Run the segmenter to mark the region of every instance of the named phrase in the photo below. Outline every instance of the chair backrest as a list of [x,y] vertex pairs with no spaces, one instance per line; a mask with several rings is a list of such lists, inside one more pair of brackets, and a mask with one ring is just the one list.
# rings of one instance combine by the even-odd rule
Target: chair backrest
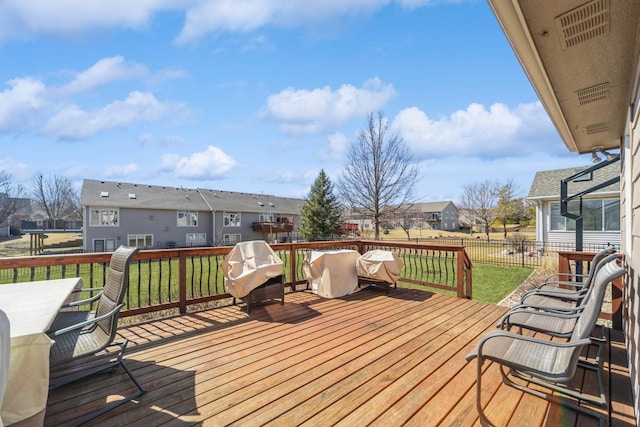
[[614,246],[607,246],[606,248],[598,252],[593,258],[590,265],[589,271],[586,278],[584,282],[585,283],[592,280],[598,266],[606,257],[617,252]]
[[[129,267],[131,259],[140,249],[135,247],[120,246],[111,256],[106,283],[96,309],[96,317],[106,314],[122,303],[129,284]],[[114,338],[117,327],[118,316],[116,315],[98,322],[97,326],[102,329],[104,333]]]
[[615,258],[608,261],[600,266],[594,276],[592,285],[588,296],[584,302],[584,307],[575,325],[571,338],[571,340],[583,339],[589,337],[595,325],[601,310],[607,285],[614,280],[624,275],[625,271],[623,267],[618,265],[618,260],[616,255]]
[[593,291],[593,285],[595,281],[595,278],[600,269],[608,263],[618,259],[618,254],[614,251],[613,253],[605,254],[596,262],[592,264],[587,280],[584,283],[584,287],[581,289],[584,291],[584,295],[579,299],[577,304],[579,307],[583,307]]

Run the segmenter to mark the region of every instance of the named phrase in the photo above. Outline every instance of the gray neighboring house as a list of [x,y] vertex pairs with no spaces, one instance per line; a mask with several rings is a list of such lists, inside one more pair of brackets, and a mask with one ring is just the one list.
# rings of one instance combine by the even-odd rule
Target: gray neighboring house
[[[575,244],[575,222],[560,215],[560,184],[563,180],[589,167],[579,167],[537,172],[533,182],[527,199],[535,204],[536,210],[536,240],[546,243],[556,243]],[[620,185],[618,181],[583,197],[583,241],[586,249],[590,246],[600,247],[610,244],[619,248],[621,240],[620,227]],[[620,175],[620,163],[613,163],[593,172],[589,175],[568,183],[568,196],[574,195]],[[569,212],[579,214],[579,200],[569,202],[568,206]]]
[[420,228],[430,228],[435,230],[454,231],[459,231],[459,210],[452,201],[441,201],[437,202],[415,203],[409,211],[415,213],[412,218],[414,223]]
[[274,243],[299,239],[296,229],[300,214],[300,208],[304,200],[266,195],[203,189],[192,189],[177,187],[115,182],[84,179],[80,199],[83,212],[83,249],[87,252],[97,252],[112,251],[122,244],[147,248],[232,245],[240,241],[263,239]]

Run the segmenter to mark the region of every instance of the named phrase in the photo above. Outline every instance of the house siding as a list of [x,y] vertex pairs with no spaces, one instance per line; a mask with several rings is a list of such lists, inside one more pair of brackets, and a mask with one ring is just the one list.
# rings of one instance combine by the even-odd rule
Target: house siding
[[[294,225],[299,223],[300,207],[304,201],[300,199],[203,189],[189,189],[172,187],[90,180],[84,180],[81,198],[85,226],[83,230],[84,250],[88,252],[93,251],[96,240],[113,239],[115,247],[128,243],[128,236],[132,234],[153,235],[153,247],[188,246],[187,233],[205,233],[205,245],[223,245],[225,235],[239,235],[238,240],[259,240],[284,241],[288,239],[296,239],[298,235]],[[293,233],[266,234],[253,231],[253,223],[259,221],[261,214],[269,213],[276,217],[285,217],[294,224]],[[118,209],[118,226],[92,226],[90,222],[90,213],[92,209]],[[177,214],[178,210],[198,212],[198,226],[178,226]],[[224,226],[224,215],[226,213],[240,213],[240,226]]]
[[[623,239],[622,251],[625,256],[627,272],[623,298],[624,302],[624,330],[626,335],[630,374],[635,398],[634,403],[637,423],[640,416],[640,373],[638,369],[640,365],[640,326],[638,322],[640,315],[639,283],[640,278],[640,222],[640,110],[636,106],[636,111],[631,111],[629,127],[630,133],[628,143],[623,140],[621,145],[623,184],[621,195],[621,223]],[[637,90],[640,79],[640,70],[636,69],[634,86],[636,89],[634,106],[640,102],[640,94]]]

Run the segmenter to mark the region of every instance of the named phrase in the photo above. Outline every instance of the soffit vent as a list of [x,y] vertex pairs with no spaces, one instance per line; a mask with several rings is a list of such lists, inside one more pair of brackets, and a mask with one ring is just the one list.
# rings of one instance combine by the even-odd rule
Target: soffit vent
[[605,132],[609,130],[609,122],[603,122],[601,123],[600,123],[589,125],[585,127],[586,133],[588,135],[594,134],[596,133]]
[[593,0],[579,7],[555,18],[557,27],[561,36],[561,40],[566,48],[568,48],[602,35],[609,32],[609,0]]
[[578,100],[578,105],[584,105],[603,100],[606,100],[609,96],[610,93],[609,88],[609,82],[605,83],[594,86],[576,91],[576,95]]

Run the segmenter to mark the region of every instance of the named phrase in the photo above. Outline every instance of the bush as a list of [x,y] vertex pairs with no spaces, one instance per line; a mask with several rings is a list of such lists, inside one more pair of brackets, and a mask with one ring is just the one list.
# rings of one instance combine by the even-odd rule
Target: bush
[[508,243],[509,250],[513,253],[522,253],[529,252],[532,248],[532,243],[525,234],[518,233],[514,233],[509,235],[506,240]]

